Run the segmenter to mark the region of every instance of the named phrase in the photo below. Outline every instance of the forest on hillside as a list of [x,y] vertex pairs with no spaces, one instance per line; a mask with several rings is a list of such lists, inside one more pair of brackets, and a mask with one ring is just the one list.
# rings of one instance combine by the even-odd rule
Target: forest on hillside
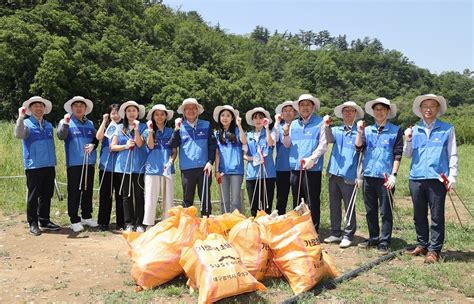
[[412,114],[411,103],[418,94],[433,93],[445,96],[450,106],[446,119],[456,125],[459,143],[474,142],[474,127],[470,119],[474,114],[474,72],[467,69],[462,73],[450,71],[437,75],[417,66],[399,51],[386,49],[378,38],[362,37],[349,42],[345,35],[333,36],[324,29],[307,29],[294,33],[271,33],[261,24],[247,35],[229,34],[217,25],[210,25],[195,11],[186,12],[174,10],[156,1],[128,0],[69,0],[35,1],[3,1],[0,8],[0,120],[13,120],[22,101],[33,95],[40,95],[51,100],[55,106],[48,119],[56,123],[64,114],[62,104],[74,95],[82,95],[94,101],[96,110],[89,117],[98,122],[106,105],[132,100],[148,106],[158,103],[163,103],[175,110],[186,97],[196,97],[208,109],[203,115],[209,120],[215,105],[232,104],[243,113],[260,104],[273,112],[277,104],[306,92],[316,95],[322,101],[321,114],[330,114],[335,106],[346,100],[353,100],[361,104],[375,97],[384,96],[395,102],[400,110],[396,122],[405,127],[418,119]]

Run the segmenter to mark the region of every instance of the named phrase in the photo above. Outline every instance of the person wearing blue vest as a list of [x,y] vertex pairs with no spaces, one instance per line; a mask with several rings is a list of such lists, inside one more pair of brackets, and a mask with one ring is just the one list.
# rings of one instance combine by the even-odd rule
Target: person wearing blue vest
[[[293,203],[294,209],[301,201],[301,197],[310,206],[312,218],[316,231],[319,231],[320,217],[320,201],[322,170],[324,161],[324,153],[328,150],[325,132],[325,125],[322,118],[314,113],[320,109],[320,100],[309,94],[302,94],[294,104],[294,108],[299,112],[300,118],[292,122],[288,136],[284,136],[283,141],[286,147],[290,148],[290,157],[289,161],[291,169],[291,174],[290,178],[292,187]],[[302,170],[306,171],[303,174]]]
[[290,188],[290,175],[291,169],[289,163],[289,148],[285,147],[282,141],[284,137],[289,135],[289,128],[297,113],[293,106],[294,101],[285,101],[277,106],[275,110],[276,114],[274,127],[272,132],[279,133],[275,135],[276,143],[276,156],[275,160],[276,168],[276,194],[277,198],[276,207],[280,216],[286,213],[287,204]]
[[[64,103],[64,109],[67,113],[59,123],[57,130],[57,137],[65,142],[66,162],[67,169],[68,213],[71,223],[71,228],[75,233],[84,230],[84,225],[91,227],[97,227],[98,225],[96,221],[92,219],[93,205],[92,201],[93,197],[93,189],[96,158],[96,147],[98,142],[96,138],[96,130],[92,122],[86,118],[86,115],[92,112],[93,106],[92,101],[81,96],[76,96]],[[81,207],[81,216],[78,216],[79,207]]]
[[[360,180],[358,185],[357,172],[359,166],[360,152],[356,151],[355,144],[355,140],[357,133],[356,119],[363,119],[364,115],[362,108],[352,101],[348,101],[334,108],[335,116],[343,120],[343,125],[329,128],[331,118],[327,115],[322,119],[327,123],[326,134],[327,142],[333,144],[332,150],[327,169],[327,173],[329,178],[329,187],[328,185],[331,228],[331,235],[323,240],[326,243],[333,243],[340,242],[339,247],[346,248],[352,245],[356,228],[356,219],[355,208],[352,208],[351,199],[355,199],[354,191],[361,187]],[[341,200],[343,201],[347,216],[348,226],[341,232]],[[349,207],[352,211],[348,212]]]
[[273,152],[275,140],[275,133],[270,132],[270,125],[272,121],[269,112],[261,107],[256,107],[246,113],[246,121],[249,126],[253,126],[254,130],[247,133],[247,146],[244,158],[247,162],[246,177],[246,183],[247,193],[249,198],[252,216],[256,216],[257,210],[264,210],[267,214],[271,214],[275,187],[276,171],[273,156]]
[[118,112],[123,121],[116,133],[113,137],[110,150],[114,152],[118,152],[115,167],[115,171],[121,174],[121,183],[119,191],[121,191],[123,201],[125,230],[129,232],[134,231],[142,233],[146,230],[143,224],[144,212],[144,175],[147,153],[142,134],[146,127],[145,123],[140,123],[137,119],[142,119],[145,115],[145,107],[134,101],[127,101],[121,105]]
[[[388,191],[394,192],[395,182],[403,151],[403,137],[401,129],[387,120],[396,117],[397,110],[395,105],[391,103],[388,99],[381,97],[365,103],[365,111],[375,119],[375,124],[366,128],[363,121],[358,121],[358,126],[356,140],[356,147],[359,151],[363,151],[363,163],[362,174],[364,177],[363,187],[364,191],[364,202],[366,210],[366,217],[369,233],[369,239],[357,245],[361,248],[378,247],[379,253],[384,254],[388,253],[391,242],[393,223],[393,214]],[[381,231],[379,226],[378,211],[380,209],[382,224]],[[387,181],[384,177],[388,177]]]
[[[456,179],[458,172],[458,158],[455,131],[452,125],[437,119],[447,111],[447,104],[444,97],[431,94],[426,94],[415,98],[412,109],[416,116],[420,117],[423,121],[405,131],[405,137],[404,156],[412,159],[409,176],[409,187],[413,203],[414,213],[414,221],[418,245],[410,254],[414,256],[425,255],[425,263],[436,263],[439,259],[441,250],[443,246],[445,234],[445,200],[447,192],[453,188],[456,183]],[[447,176],[448,183],[447,188],[442,182],[441,174]],[[431,214],[431,228],[428,222],[428,208]],[[431,229],[431,238],[429,237]]]
[[237,210],[242,213],[241,187],[243,182],[244,166],[242,146],[247,144],[246,136],[241,124],[241,119],[238,111],[228,104],[223,106],[218,106],[214,109],[213,116],[214,120],[218,123],[218,128],[215,133],[217,144],[215,166],[215,171],[216,179],[221,188],[221,213],[230,212]]
[[110,219],[112,208],[112,196],[115,195],[116,211],[116,230],[120,230],[124,228],[123,202],[122,197],[119,193],[121,178],[122,177],[119,173],[115,172],[115,165],[117,157],[117,153],[110,150],[110,144],[113,136],[117,130],[117,128],[121,121],[121,119],[118,113],[119,108],[119,104],[113,104],[108,107],[106,112],[103,116],[102,122],[97,132],[96,139],[102,142],[99,160],[99,182],[100,180],[98,222],[100,231],[106,231],[109,229]]
[[[52,109],[52,105],[50,101],[39,96],[34,96],[24,102],[22,106],[19,110],[19,116],[16,122],[15,131],[15,138],[22,139],[23,149],[23,161],[24,165],[28,191],[27,198],[27,218],[30,233],[36,236],[41,235],[41,230],[48,230],[53,231],[61,228],[57,225],[50,221],[50,211],[51,201],[54,191],[54,186],[56,159],[53,132],[53,128],[50,122],[44,120],[44,115],[49,114]],[[25,115],[30,116],[25,119]]]
[[[186,119],[178,118],[175,121],[175,128],[172,136],[171,143],[172,148],[179,148],[179,163],[181,171],[181,175],[183,191],[183,206],[188,207],[193,205],[196,185],[198,189],[198,194],[201,200],[201,216],[209,216],[212,212],[210,192],[212,166],[215,160],[216,140],[209,122],[198,118],[204,111],[203,107],[198,102],[195,98],[187,98],[182,103],[177,110],[178,114],[183,114]],[[203,192],[203,185],[205,187]],[[206,179],[204,177],[205,173]]]
[[145,182],[145,210],[143,224],[151,226],[155,224],[157,201],[161,191],[162,201],[162,219],[169,218],[168,210],[173,207],[175,171],[174,164],[177,154],[177,150],[170,147],[170,142],[173,131],[171,127],[166,127],[167,122],[171,120],[175,112],[167,109],[165,105],[161,104],[157,104],[151,108],[147,115],[147,121],[148,129],[144,131],[143,136],[148,152],[148,156],[146,161]]

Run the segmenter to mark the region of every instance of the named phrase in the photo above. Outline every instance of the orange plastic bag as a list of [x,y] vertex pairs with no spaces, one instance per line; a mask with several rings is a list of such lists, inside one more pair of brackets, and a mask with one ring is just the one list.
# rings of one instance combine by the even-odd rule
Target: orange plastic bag
[[228,241],[238,253],[243,263],[251,274],[259,281],[263,280],[265,274],[267,270],[269,250],[268,241],[265,228],[252,218],[250,218],[242,221],[233,227],[229,234]]
[[197,240],[192,247],[184,248],[179,262],[189,279],[187,283],[193,290],[199,289],[198,303],[208,303],[217,301],[224,298],[258,290],[265,291],[265,286],[253,277],[243,264],[237,252],[223,236],[218,234],[211,234],[204,240]]
[[264,275],[265,278],[273,278],[273,277],[277,278],[282,276],[281,272],[280,271],[273,260],[273,256],[274,256],[270,248],[268,255],[267,263],[266,267],[266,271]]
[[150,289],[167,282],[184,272],[179,263],[182,248],[192,245],[198,239],[204,238],[198,229],[199,225],[199,221],[196,215],[198,210],[194,207],[185,208],[181,207],[174,207],[169,210],[171,216],[167,219],[159,223],[129,243],[132,262],[132,267],[131,274],[136,283],[144,289]]
[[239,210],[235,210],[231,213],[227,213],[220,215],[216,216],[204,217],[201,221],[200,229],[206,236],[212,233],[216,233],[222,235],[227,238],[230,230],[238,223],[246,219],[247,218],[238,211]]

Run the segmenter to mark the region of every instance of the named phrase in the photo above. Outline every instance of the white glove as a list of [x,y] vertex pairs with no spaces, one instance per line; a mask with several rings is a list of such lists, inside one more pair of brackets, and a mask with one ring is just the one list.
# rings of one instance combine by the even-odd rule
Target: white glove
[[182,120],[183,119],[179,117],[175,119],[175,130],[177,130],[181,128]]
[[263,126],[266,128],[270,127],[269,126],[269,119],[268,118],[264,118],[263,121]]
[[236,119],[236,124],[237,126],[241,126],[242,118],[239,116],[237,116]]
[[365,121],[363,120],[361,120],[357,122],[357,126],[358,130],[362,131],[363,130],[365,129]]
[[326,115],[323,117],[323,121],[326,126],[330,126],[332,123],[332,118],[328,115]]
[[455,188],[456,180],[456,178],[455,177],[450,175],[450,176],[447,177],[448,181],[449,181],[448,185],[448,189],[450,190]]
[[103,121],[107,122],[109,118],[109,114],[108,113],[104,113],[106,114],[103,114]]
[[26,109],[25,107],[21,107],[18,109],[19,113],[19,118],[23,118],[22,119],[25,117],[26,113]]
[[172,163],[172,159],[168,159],[170,160],[165,164],[163,171],[164,176],[166,176],[170,174],[169,171],[168,173],[170,166],[171,168],[173,161]]
[[147,125],[150,132],[154,131],[153,130],[153,123],[150,119],[148,122],[147,120]]
[[134,120],[132,126],[133,130],[137,131],[139,126],[139,122],[138,120]]
[[135,145],[135,143],[133,139],[129,139],[126,144],[125,147],[126,145],[126,149],[129,149],[134,147]]
[[396,175],[395,177],[392,173],[388,178],[386,182],[385,181],[384,185],[387,189],[391,189],[395,187],[396,181]]
[[95,146],[94,144],[86,144],[84,147],[84,149],[85,153],[90,154],[93,150]]
[[63,123],[67,125],[69,125],[71,117],[72,116],[68,113],[64,115],[64,119]]
[[278,124],[279,124],[282,119],[282,118],[281,114],[275,114],[274,119],[275,117],[275,123]]
[[412,140],[413,131],[412,127],[409,127],[404,131],[405,139],[407,142],[411,142]]
[[206,175],[210,176],[212,168],[212,166],[210,162],[207,162],[203,170],[206,174]]
[[355,185],[357,189],[362,189],[363,185],[363,178],[357,178],[355,181]]
[[308,157],[309,158],[304,158],[303,161],[303,169],[308,170],[312,168],[315,164],[315,162],[312,158]]

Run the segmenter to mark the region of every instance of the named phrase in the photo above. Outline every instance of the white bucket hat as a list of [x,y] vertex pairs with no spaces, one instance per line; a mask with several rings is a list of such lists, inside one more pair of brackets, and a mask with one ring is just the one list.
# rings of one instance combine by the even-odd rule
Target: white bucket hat
[[184,107],[187,105],[196,105],[198,108],[198,113],[199,115],[203,113],[204,111],[204,110],[203,106],[199,104],[197,100],[194,98],[188,98],[184,100],[183,100],[182,104],[179,106],[177,110],[178,114],[183,114],[184,110]]
[[232,106],[228,105],[225,105],[221,106],[216,106],[213,112],[213,117],[216,122],[219,122],[219,116],[222,110],[228,110],[233,113],[235,118],[239,117],[239,111],[234,109]]
[[277,114],[281,114],[284,107],[288,106],[292,106],[294,109],[293,104],[294,106],[294,101],[287,100],[280,104],[276,107],[275,112]]
[[303,94],[299,96],[298,100],[293,103],[293,106],[298,113],[299,113],[299,103],[304,100],[310,100],[315,106],[314,112],[315,112],[319,111],[320,107],[320,100],[310,94]]
[[246,121],[248,125],[253,126],[254,126],[253,120],[252,119],[253,115],[258,112],[263,113],[265,117],[269,120],[269,124],[272,123],[272,120],[268,111],[261,107],[257,107],[253,109],[248,111],[245,115]]
[[174,114],[174,111],[172,110],[168,110],[165,105],[161,104],[158,104],[154,106],[148,111],[148,113],[146,117],[147,120],[151,120],[154,112],[157,110],[163,111],[167,113],[167,121],[170,121],[172,118]]
[[121,105],[118,112],[119,116],[123,119],[125,119],[125,114],[126,108],[130,106],[134,106],[139,110],[139,114],[138,119],[142,119],[145,115],[145,107],[142,105],[141,105],[134,101],[128,101],[121,104]]
[[52,108],[52,104],[50,101],[39,96],[34,96],[29,99],[23,102],[22,106],[26,108],[26,113],[27,115],[31,115],[31,112],[29,108],[32,103],[40,102],[44,104],[45,106],[44,114],[48,114],[51,112]]
[[390,100],[387,99],[383,97],[382,97],[377,98],[377,99],[369,101],[365,104],[365,112],[374,117],[374,112],[372,108],[375,104],[383,104],[389,106],[390,108],[387,118],[390,119],[395,117],[397,113],[397,108],[395,104],[391,104]]
[[438,103],[440,107],[436,117],[438,117],[444,114],[447,110],[447,103],[444,97],[443,96],[439,96],[432,94],[424,94],[426,95],[421,95],[415,98],[412,109],[415,115],[421,118],[423,118],[422,113],[421,115],[420,107],[422,102],[429,99],[436,100]]
[[92,101],[81,96],[74,96],[73,98],[67,101],[64,105],[64,110],[68,113],[72,113],[72,104],[76,102],[81,102],[85,104],[86,104],[86,106],[85,115],[86,115],[92,112],[93,108],[93,104]]
[[342,112],[344,108],[349,107],[354,108],[357,112],[356,120],[357,119],[362,119],[364,116],[364,112],[360,106],[358,105],[353,101],[347,101],[342,104],[335,107],[334,112],[336,116],[337,117],[342,119],[343,118],[343,114]]

